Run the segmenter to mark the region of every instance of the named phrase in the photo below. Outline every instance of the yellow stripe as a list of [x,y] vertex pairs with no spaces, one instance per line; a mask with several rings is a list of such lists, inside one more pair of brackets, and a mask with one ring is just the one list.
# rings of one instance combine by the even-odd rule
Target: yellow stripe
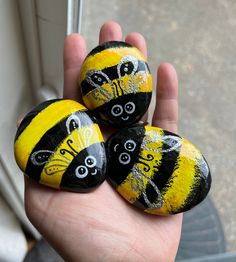
[[107,49],[95,54],[88,57],[83,63],[80,75],[79,84],[80,85],[81,83],[85,78],[88,71],[96,69],[97,70],[101,70],[108,67],[111,67],[118,64],[122,58],[123,56],[130,55],[140,60],[146,61],[145,57],[142,54],[137,48],[133,48],[123,47],[121,48],[111,48]]
[[[91,110],[92,110],[104,104],[108,100],[107,98],[103,96],[101,92],[97,92],[99,91],[99,88],[97,88],[92,90],[84,96],[83,95],[83,100],[87,107]],[[152,77],[147,71],[147,79],[143,84],[142,83],[137,91],[138,92],[152,92]],[[110,84],[105,84],[104,83],[103,88],[107,90],[109,94],[113,97],[113,99],[117,98],[117,94],[113,94],[112,89]],[[122,78],[124,82],[125,90],[128,91],[129,86],[128,84],[130,76],[125,76]]]
[[23,172],[25,171],[26,165],[31,152],[35,146],[40,140],[45,133],[57,123],[64,118],[70,114],[77,111],[86,109],[85,107],[78,103],[74,101],[70,100],[60,100],[50,105],[35,116],[35,117],[18,138],[15,143],[14,148],[17,163]]
[[196,159],[202,156],[200,152],[193,144],[186,140],[187,139],[182,138],[183,143],[180,152],[178,160],[178,166],[175,170],[170,178],[171,183],[169,188],[163,189],[164,204],[163,204],[162,208],[154,210],[150,209],[146,209],[145,212],[154,214],[165,215],[178,211],[180,207],[182,207],[185,203],[185,202],[192,190],[192,187],[195,182],[195,173]]
[[[102,135],[99,128],[97,124],[92,125],[83,127],[79,129],[74,130],[59,146],[55,152],[50,158],[49,162],[45,165],[40,177],[40,183],[43,184],[48,185],[55,188],[59,188],[61,181],[63,175],[67,168],[74,158],[72,155],[67,152],[63,156],[60,152],[61,150],[65,150],[73,152],[67,143],[70,138],[74,142],[70,144],[78,153],[93,144],[97,143],[104,142]],[[51,175],[47,175],[46,170],[50,173],[50,168],[52,172],[58,169],[58,172]]]
[[[146,149],[140,151],[140,156],[139,160],[146,164],[150,167],[150,168],[149,172],[145,171],[145,165],[141,163],[138,163],[137,166],[148,178],[152,179],[154,175],[154,171],[158,170],[158,166],[159,164],[160,166],[162,157],[161,153],[151,151],[153,150],[151,149],[161,149],[163,145],[163,143],[161,139],[157,140],[159,141],[151,142],[148,144]],[[132,178],[134,176],[131,172],[120,186],[117,187],[117,191],[127,200],[132,203],[135,202],[142,192],[143,191],[133,191],[131,184]],[[152,139],[154,134],[157,133],[161,138],[163,135],[163,130],[159,128],[154,128],[149,126],[145,126],[145,134],[147,139]],[[145,159],[149,159],[147,158],[150,153],[153,157],[154,155],[154,160],[150,161],[144,160]],[[145,189],[148,183],[147,179],[143,177],[143,179],[144,189]],[[155,132],[149,133],[151,131],[156,131]],[[132,180],[135,181],[135,179]]]

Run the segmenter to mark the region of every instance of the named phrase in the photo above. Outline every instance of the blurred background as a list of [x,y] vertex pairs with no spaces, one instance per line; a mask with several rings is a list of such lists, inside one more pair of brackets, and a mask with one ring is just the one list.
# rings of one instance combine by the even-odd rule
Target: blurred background
[[[179,81],[179,133],[187,138],[199,147],[207,159],[211,169],[213,181],[208,204],[186,217],[189,221],[198,221],[187,230],[186,238],[182,238],[180,259],[190,259],[194,257],[201,261],[199,257],[227,253],[223,261],[236,261],[233,253],[236,249],[236,207],[234,198],[236,187],[235,165],[236,161],[236,140],[234,136],[236,132],[236,61],[236,0],[167,0],[163,1],[159,0],[146,1],[142,0],[102,0],[98,1],[94,0],[0,0],[0,79],[1,83],[0,110],[0,248],[0,261],[21,261],[31,246],[29,239],[37,240],[41,237],[25,217],[23,202],[23,177],[15,163],[13,153],[13,145],[16,128],[15,123],[29,111],[31,107],[46,99],[62,96],[63,80],[63,40],[66,34],[80,31],[87,41],[89,51],[98,44],[99,29],[106,20],[114,20],[122,26],[124,38],[129,32],[137,31],[145,36],[148,47],[148,61],[155,80],[157,67],[162,62],[172,63],[177,70]],[[195,224],[201,221],[202,230]],[[149,111],[153,110],[154,100]],[[17,236],[18,250],[15,246]],[[219,257],[210,261],[218,261]]]

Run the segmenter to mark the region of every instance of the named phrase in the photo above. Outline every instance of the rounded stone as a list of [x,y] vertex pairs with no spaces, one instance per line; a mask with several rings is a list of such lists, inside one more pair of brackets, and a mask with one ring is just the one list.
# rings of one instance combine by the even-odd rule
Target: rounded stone
[[103,137],[98,126],[91,115],[85,107],[75,101],[69,100],[56,99],[47,101],[37,106],[30,112],[25,117],[18,128],[15,139],[14,148],[15,158],[18,165],[25,174],[42,184],[55,188],[78,192],[87,192],[101,184],[105,178],[107,162]]
[[185,138],[157,127],[143,126],[139,125],[122,129],[115,133],[107,140],[106,145],[108,161],[108,176],[113,186],[127,201],[148,213],[159,215],[175,214],[189,210],[201,202],[209,192],[211,184],[211,176],[208,164],[199,150]]
[[131,125],[139,121],[148,109],[151,100],[152,92],[152,77],[146,60],[138,49],[124,42],[112,41],[98,46],[89,53],[84,62],[81,69],[79,84],[83,99],[85,105],[101,123],[116,127],[122,127]]

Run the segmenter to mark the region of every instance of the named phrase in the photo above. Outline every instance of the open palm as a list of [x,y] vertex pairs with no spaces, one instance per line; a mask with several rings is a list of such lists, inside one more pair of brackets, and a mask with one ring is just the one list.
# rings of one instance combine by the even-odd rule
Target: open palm
[[[39,185],[26,177],[25,182],[25,204],[27,215],[33,224],[66,261],[174,261],[179,242],[182,219],[182,214],[166,217],[155,216],[143,213],[124,201],[106,181],[92,193],[81,194],[55,190]],[[161,64],[158,70],[157,93],[157,104],[154,112],[152,124],[173,132],[177,132],[177,98],[178,86],[176,72],[170,64]],[[64,54],[64,98],[73,99],[81,102],[81,97],[78,88],[78,77],[81,65],[86,55],[86,47],[84,39],[79,34],[72,34],[65,39]],[[121,27],[116,23],[111,21],[104,24],[100,31],[99,43],[113,40],[122,41]],[[139,33],[131,33],[126,37],[125,41],[135,46],[147,57],[147,53],[145,41]],[[109,135],[110,130],[102,128],[104,136]]]

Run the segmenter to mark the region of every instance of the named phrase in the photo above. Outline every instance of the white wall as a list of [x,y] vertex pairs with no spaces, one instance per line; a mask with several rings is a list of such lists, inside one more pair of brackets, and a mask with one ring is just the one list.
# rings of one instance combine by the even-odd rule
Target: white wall
[[16,120],[20,118],[31,108],[33,99],[30,90],[30,84],[29,80],[24,46],[20,19],[16,0],[0,0],[0,93],[0,155],[0,191],[13,208],[23,223],[27,223],[24,213],[23,200],[23,177],[15,162],[13,154],[13,146],[16,129]]

